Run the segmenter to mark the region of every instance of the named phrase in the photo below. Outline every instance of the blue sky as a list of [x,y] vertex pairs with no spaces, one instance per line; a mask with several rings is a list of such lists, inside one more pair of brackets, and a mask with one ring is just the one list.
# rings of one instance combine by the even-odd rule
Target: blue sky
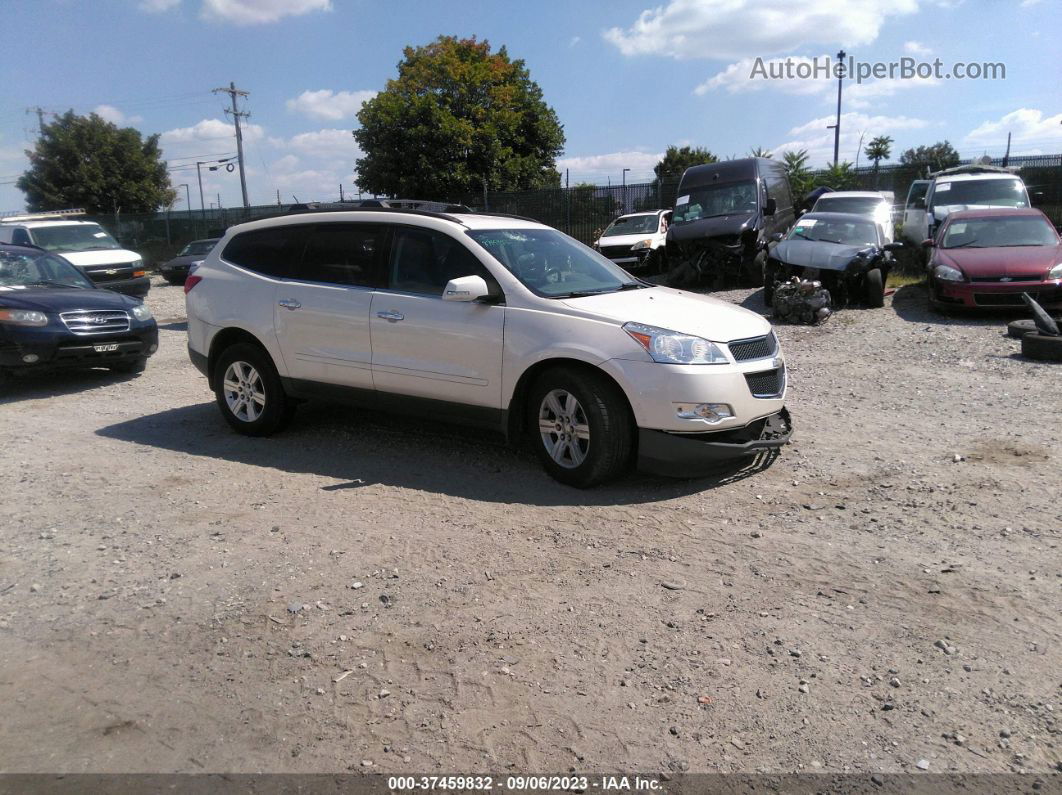
[[[566,129],[567,145],[558,166],[576,181],[617,181],[628,167],[627,182],[644,181],[667,144],[704,145],[720,156],[743,154],[757,145],[774,151],[806,147],[817,165],[831,158],[836,81],[749,81],[752,59],[813,58],[844,49],[864,62],[941,58],[946,72],[955,61],[1005,63],[1006,80],[880,80],[846,88],[842,122],[841,158],[854,161],[860,136],[892,135],[894,160],[907,146],[949,139],[964,156],[1002,153],[1009,130],[1014,153],[1062,153],[1062,59],[1056,33],[1062,29],[1062,4],[1056,0],[819,0],[733,0],[489,1],[380,3],[367,0],[4,0],[0,141],[0,209],[21,209],[23,195],[10,183],[27,165],[22,151],[34,144],[37,116],[25,110],[94,112],[147,133],[160,133],[175,184],[190,183],[193,208],[200,205],[194,163],[235,153],[225,98],[210,91],[231,81],[250,92],[246,152],[251,203],[274,202],[278,188],[285,200],[338,199],[340,182],[348,194],[356,191],[353,165],[358,153],[351,133],[359,104],[393,77],[404,45],[427,43],[440,34],[476,35],[524,60]],[[236,205],[240,194],[237,174],[204,172],[205,201]],[[184,188],[175,209],[185,207]]]

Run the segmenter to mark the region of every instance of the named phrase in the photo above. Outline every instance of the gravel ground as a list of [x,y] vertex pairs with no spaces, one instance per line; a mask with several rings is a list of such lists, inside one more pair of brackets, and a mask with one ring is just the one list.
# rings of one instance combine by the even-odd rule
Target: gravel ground
[[[844,310],[822,327],[780,327],[790,372],[794,441],[777,458],[715,480],[673,481],[636,476],[585,493],[557,485],[526,455],[467,431],[323,406],[305,406],[289,431],[268,440],[230,434],[185,352],[182,291],[159,282],[148,296],[162,327],[161,350],[139,378],[97,372],[36,377],[5,384],[0,401],[5,443],[0,510],[0,771],[262,771],[517,772],[610,771],[1046,771],[1058,768],[1062,615],[1059,399],[1062,367],[1022,361],[998,317],[943,319],[928,312],[921,287],[904,287],[881,310]],[[759,292],[737,291],[723,296],[763,312]]]

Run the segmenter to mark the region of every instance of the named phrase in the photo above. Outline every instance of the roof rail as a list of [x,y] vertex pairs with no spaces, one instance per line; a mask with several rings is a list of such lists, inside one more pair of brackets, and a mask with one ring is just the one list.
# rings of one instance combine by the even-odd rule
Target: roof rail
[[283,216],[316,213],[351,212],[385,213],[414,215],[437,218],[464,225],[463,221],[451,214],[438,212],[391,207],[349,207],[330,205],[322,207],[301,209],[282,214]]
[[36,213],[27,213],[19,211],[0,212],[0,222],[36,220],[41,220],[55,218],[63,218],[75,216],[82,216],[86,215],[86,210],[79,208],[74,209],[66,209],[47,211]]
[[943,176],[969,174],[990,173],[1009,174],[1014,175],[1019,169],[1019,167],[1002,167],[979,163],[962,165],[930,173],[931,178]]
[[536,223],[541,223],[536,219],[524,216],[514,214],[494,212],[492,211],[478,211],[473,214],[483,216],[490,216],[515,219]]

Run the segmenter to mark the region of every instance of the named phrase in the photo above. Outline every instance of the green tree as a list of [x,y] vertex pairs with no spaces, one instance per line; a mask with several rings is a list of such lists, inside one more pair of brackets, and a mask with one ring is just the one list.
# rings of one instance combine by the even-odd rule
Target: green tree
[[900,163],[904,165],[917,166],[921,169],[933,171],[957,166],[960,161],[959,155],[947,140],[928,146],[919,146],[905,150],[900,157]]
[[161,160],[157,134],[143,138],[135,128],[120,128],[93,113],[86,117],[77,115],[71,110],[44,127],[34,149],[26,152],[31,167],[17,180],[17,187],[25,194],[27,207],[32,211],[79,207],[91,214],[108,213],[150,213],[173,202],[176,194],[171,186],[165,162]]
[[748,157],[753,157],[772,158],[773,154],[770,150],[765,149],[761,147],[755,147],[749,150]]
[[808,164],[809,155],[806,149],[795,151],[787,151],[782,153],[783,164],[789,179],[794,199],[799,203],[812,187],[811,173]]
[[667,148],[663,158],[654,166],[654,172],[657,180],[672,178],[677,180],[688,167],[718,162],[718,157],[705,148],[685,146],[679,147],[670,144]]
[[891,155],[891,146],[894,140],[890,137],[885,135],[873,138],[867,145],[864,150],[866,157],[874,163],[873,168],[876,187],[878,183],[880,161],[888,159]]
[[851,190],[857,188],[857,178],[851,162],[843,161],[838,164],[832,164],[829,168],[814,173],[813,186],[827,186],[837,190]]
[[388,81],[386,89],[364,104],[358,116],[361,127],[352,134],[365,155],[357,160],[358,183],[362,190],[386,195],[436,199],[483,190],[484,183],[492,191],[510,191],[559,186],[561,181],[554,162],[564,147],[564,132],[553,109],[544,102],[541,89],[532,81],[523,60],[511,60],[504,46],[493,53],[488,41],[442,36],[426,46],[404,48],[404,58],[398,65],[398,77]]

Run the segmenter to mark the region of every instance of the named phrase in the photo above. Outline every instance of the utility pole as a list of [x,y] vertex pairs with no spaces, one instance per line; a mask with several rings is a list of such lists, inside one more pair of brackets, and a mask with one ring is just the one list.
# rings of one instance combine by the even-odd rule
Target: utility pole
[[1009,164],[1009,159],[1011,144],[1011,132],[1008,132],[1008,135],[1006,151],[1004,155],[1002,165],[1005,169]]
[[203,163],[198,160],[196,164],[201,206],[201,217],[205,222],[205,213],[203,187],[200,168]]
[[213,89],[212,93],[226,93],[230,95],[232,104],[232,110],[226,109],[225,112],[233,117],[237,147],[237,153],[240,175],[243,204],[244,208],[248,208],[249,206],[245,175],[241,124],[240,119],[248,117],[250,113],[238,111],[237,96],[248,97],[250,92],[237,89],[234,82],[230,82],[230,87]]
[[344,197],[343,184],[341,183],[339,184],[340,196],[340,202],[344,202]]
[[842,50],[837,53],[838,67],[838,85],[837,104],[836,121],[835,125],[827,126],[834,128],[834,167],[836,168],[839,163],[839,144],[841,120],[842,85],[844,73],[844,60],[846,53]]
[[42,136],[44,132],[44,118],[45,110],[38,106],[37,107],[27,108],[25,113],[37,113],[39,128],[39,132]]

